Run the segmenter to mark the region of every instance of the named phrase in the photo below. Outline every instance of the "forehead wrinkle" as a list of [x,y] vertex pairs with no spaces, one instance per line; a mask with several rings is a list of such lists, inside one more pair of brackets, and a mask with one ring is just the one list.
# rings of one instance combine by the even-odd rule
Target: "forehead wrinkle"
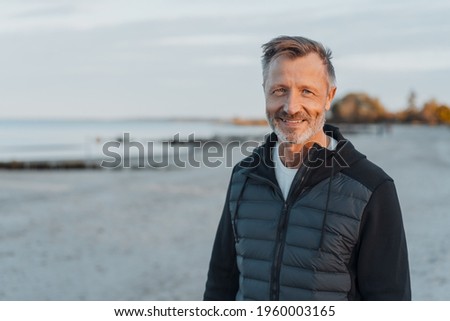
[[[293,85],[298,88],[311,88],[319,91],[322,86],[322,80],[325,84],[327,92],[329,87],[327,73],[324,64],[319,65],[324,67],[319,69],[313,61],[302,68],[298,68],[297,66],[292,66],[292,64],[305,64],[304,59],[315,54],[312,54],[301,57],[296,57],[292,58],[287,56],[279,56],[273,60],[271,62],[268,69],[268,73],[266,81],[269,88],[280,86],[285,86],[292,87]],[[317,59],[321,60],[319,56],[315,55]],[[307,67],[311,66],[311,68]]]
[[323,61],[320,56],[316,53],[312,52],[305,55],[297,56],[292,55],[288,52],[283,52],[273,56],[265,70],[263,70],[263,85],[266,83],[267,79],[270,74],[274,64],[282,60],[295,62],[301,59],[307,59],[313,57],[315,57],[317,61],[317,66],[321,65],[320,71],[327,84],[327,92],[330,87],[335,87],[334,82],[330,79],[330,75],[328,74],[327,65]]

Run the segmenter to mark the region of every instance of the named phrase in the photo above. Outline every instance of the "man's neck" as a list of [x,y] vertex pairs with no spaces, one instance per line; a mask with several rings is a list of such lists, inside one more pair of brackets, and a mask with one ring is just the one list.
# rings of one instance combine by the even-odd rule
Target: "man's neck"
[[279,155],[282,162],[286,167],[291,168],[299,168],[302,164],[304,160],[307,156],[309,149],[316,143],[321,146],[324,147],[328,146],[329,142],[329,138],[324,132],[320,132],[315,138],[308,142],[304,144],[295,144],[287,142],[280,142],[278,149]]

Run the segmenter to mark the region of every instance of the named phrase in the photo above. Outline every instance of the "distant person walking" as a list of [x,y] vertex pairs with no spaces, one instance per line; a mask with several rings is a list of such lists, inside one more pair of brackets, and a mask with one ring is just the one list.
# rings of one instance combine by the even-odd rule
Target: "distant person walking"
[[331,62],[331,52],[315,41],[301,37],[282,36],[272,40],[263,46],[263,85],[265,96],[267,119],[273,131],[264,144],[234,167],[213,248],[204,296],[204,300],[410,300],[411,296],[407,248],[400,207],[393,180],[381,169],[372,163],[341,135],[338,128],[325,124],[325,112],[329,110],[336,91],[334,67]]

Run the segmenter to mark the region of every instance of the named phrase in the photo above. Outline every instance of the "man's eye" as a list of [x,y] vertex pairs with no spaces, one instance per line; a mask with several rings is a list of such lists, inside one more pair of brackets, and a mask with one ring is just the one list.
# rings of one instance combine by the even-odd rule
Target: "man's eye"
[[271,93],[277,96],[280,96],[286,93],[287,91],[287,90],[283,88],[280,88],[276,89]]
[[313,94],[313,92],[307,89],[303,89],[302,92],[302,94],[308,95]]

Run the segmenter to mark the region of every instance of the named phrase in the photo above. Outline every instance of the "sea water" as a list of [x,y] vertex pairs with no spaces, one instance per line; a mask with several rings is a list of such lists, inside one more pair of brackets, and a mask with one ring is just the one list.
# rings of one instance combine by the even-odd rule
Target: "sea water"
[[216,137],[256,135],[263,137],[270,129],[266,126],[238,126],[226,121],[186,120],[70,120],[0,120],[0,162],[21,161],[31,161],[68,160],[75,159],[79,160],[97,158],[101,155],[104,144],[108,142],[122,140],[127,133],[132,141],[142,142],[145,146],[149,142],[156,144],[166,141],[194,139],[207,140]]

